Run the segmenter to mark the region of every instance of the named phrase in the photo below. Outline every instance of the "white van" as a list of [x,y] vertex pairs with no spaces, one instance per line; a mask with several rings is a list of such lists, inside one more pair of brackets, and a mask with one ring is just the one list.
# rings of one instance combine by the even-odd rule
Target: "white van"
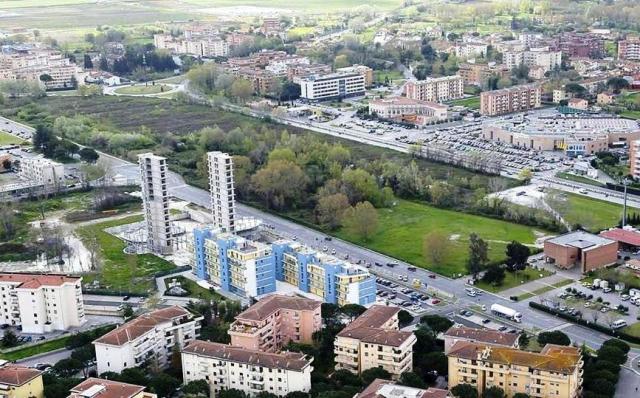
[[627,322],[625,320],[621,319],[614,321],[611,325],[612,328],[615,329],[619,329],[627,326]]
[[473,297],[477,296],[477,293],[475,289],[473,288],[466,288],[465,290],[467,295],[471,297]]

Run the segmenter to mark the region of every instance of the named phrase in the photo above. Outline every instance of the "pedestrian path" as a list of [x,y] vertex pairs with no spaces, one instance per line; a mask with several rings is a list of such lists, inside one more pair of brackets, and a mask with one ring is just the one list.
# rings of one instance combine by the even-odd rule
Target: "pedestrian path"
[[498,294],[508,299],[513,296],[531,295],[533,296],[561,288],[567,284],[571,283],[573,280],[557,273],[552,275],[532,281],[520,285],[503,291]]

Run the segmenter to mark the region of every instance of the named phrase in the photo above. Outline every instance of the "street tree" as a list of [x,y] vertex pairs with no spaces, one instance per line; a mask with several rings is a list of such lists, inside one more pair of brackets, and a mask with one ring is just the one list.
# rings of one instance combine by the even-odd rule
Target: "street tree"
[[485,389],[482,394],[482,398],[507,398],[503,389],[497,386],[492,386],[490,387]]
[[531,253],[531,251],[529,247],[518,242],[514,240],[506,246],[506,251],[507,259],[506,263],[510,270],[522,269]]
[[433,230],[424,236],[423,251],[425,259],[430,260],[433,265],[442,265],[446,259],[451,247],[451,241],[447,235],[442,230]]
[[457,398],[478,398],[477,388],[469,384],[463,383],[465,384],[458,384],[450,389],[452,395]]
[[391,374],[387,370],[378,367],[374,367],[366,370],[361,373],[361,378],[364,384],[368,385],[376,379],[391,379]]
[[1,341],[1,343],[2,347],[6,348],[10,348],[18,345],[18,338],[13,330],[9,329],[7,329],[4,333],[4,335]]
[[540,345],[543,346],[547,344],[551,344],[567,346],[571,344],[570,338],[564,333],[560,331],[549,331],[547,332],[542,332],[538,335],[537,340]]
[[316,207],[316,216],[319,224],[330,230],[338,228],[341,224],[341,216],[348,207],[349,209],[349,201],[347,196],[342,193],[330,194],[332,195],[323,196],[318,199],[318,203]]
[[469,257],[467,261],[467,270],[475,279],[478,273],[483,269],[484,269],[488,261],[488,244],[475,233],[471,233],[469,237]]
[[398,320],[401,328],[402,327],[409,325],[412,321],[413,323],[414,318],[409,312],[405,310],[401,310],[398,314]]
[[437,315],[426,315],[420,318],[420,323],[426,324],[431,330],[437,334],[445,331],[449,329],[454,323],[447,318]]
[[428,387],[424,381],[417,373],[408,371],[404,372],[400,375],[399,384],[410,387],[423,389]]
[[253,94],[253,87],[251,82],[245,79],[240,78],[235,80],[231,86],[230,91],[231,96],[239,102],[243,104],[249,99],[250,99]]
[[81,361],[77,359],[73,358],[66,358],[57,362],[53,367],[54,372],[61,377],[71,377],[79,372],[83,369],[83,365]]
[[366,201],[364,202],[359,202],[354,206],[346,209],[343,215],[342,223],[348,231],[367,243],[377,231],[378,227],[378,214],[376,210],[370,202]]
[[183,386],[182,391],[186,394],[190,396],[209,396],[210,389],[209,384],[206,380],[202,379],[198,380],[193,380]]
[[506,276],[505,271],[503,267],[497,264],[493,264],[488,267],[483,276],[482,279],[484,282],[489,283],[496,286],[500,286],[503,282]]

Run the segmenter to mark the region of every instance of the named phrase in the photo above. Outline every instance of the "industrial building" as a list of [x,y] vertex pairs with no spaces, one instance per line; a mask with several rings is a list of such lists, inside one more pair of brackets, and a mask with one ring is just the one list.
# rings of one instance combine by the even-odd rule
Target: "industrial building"
[[544,242],[544,252],[545,260],[554,264],[560,268],[570,269],[578,265],[582,273],[584,273],[614,264],[617,260],[618,242],[607,238],[582,231],[575,231],[549,239]]

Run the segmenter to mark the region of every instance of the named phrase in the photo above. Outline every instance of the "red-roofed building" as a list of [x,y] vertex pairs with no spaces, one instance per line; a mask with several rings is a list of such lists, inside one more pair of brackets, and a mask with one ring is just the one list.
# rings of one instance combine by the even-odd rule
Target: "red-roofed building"
[[49,275],[29,273],[0,273],[0,291],[4,298],[0,303],[0,324],[6,324],[14,326],[21,326],[23,332],[40,334],[50,332],[54,330],[67,330],[73,327],[81,326],[85,321],[81,283],[82,278],[63,275],[49,274]]
[[600,236],[616,241],[622,246],[627,247],[640,247],[640,231],[627,229],[618,228],[614,228],[600,233]]
[[44,398],[44,389],[43,385],[42,372],[35,369],[13,364],[6,364],[0,368],[0,397],[7,398]]
[[452,396],[447,390],[435,388],[420,389],[396,384],[393,381],[381,379],[376,379],[366,388],[361,393],[356,394],[354,398],[447,398]]
[[156,394],[149,393],[144,391],[145,387],[137,385],[92,377],[73,387],[70,391],[68,398],[157,398]]

